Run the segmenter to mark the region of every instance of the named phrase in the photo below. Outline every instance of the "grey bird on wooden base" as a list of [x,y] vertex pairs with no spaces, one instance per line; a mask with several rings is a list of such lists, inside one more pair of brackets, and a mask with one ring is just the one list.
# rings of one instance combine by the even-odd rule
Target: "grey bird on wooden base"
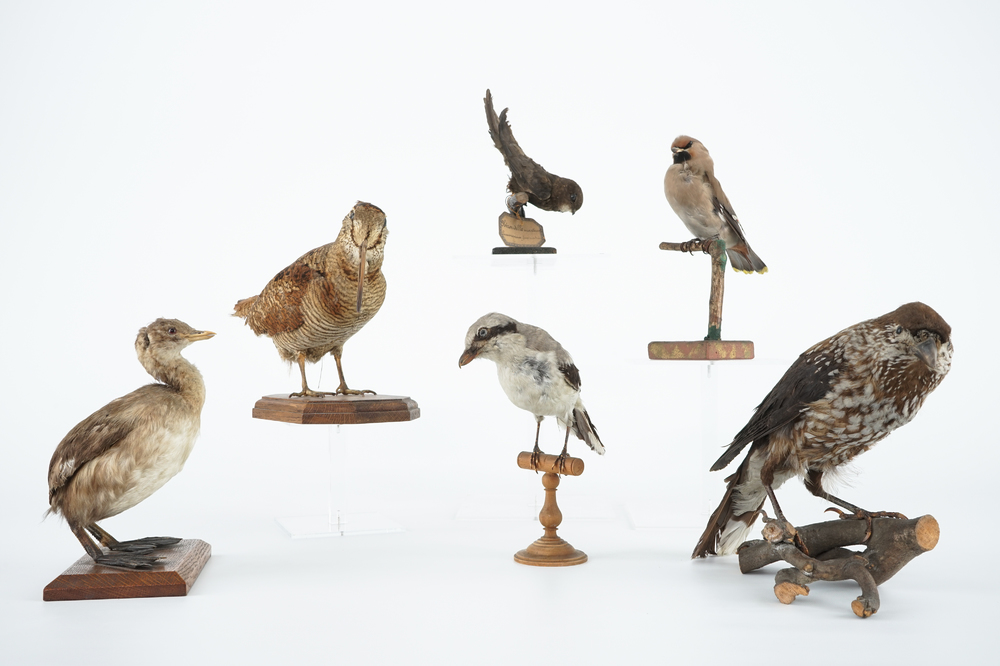
[[[388,233],[385,214],[374,205],[359,201],[343,220],[342,228],[335,241],[308,252],[276,275],[259,295],[240,300],[235,306],[235,315],[244,318],[255,334],[270,336],[282,359],[297,362],[302,377],[302,392],[291,393],[289,397],[319,397],[327,395],[360,395],[375,391],[348,389],[340,360],[344,343],[364,326],[380,309],[386,293],[386,282],[381,270],[384,249]],[[315,363],[328,353],[332,353],[336,362],[340,383],[335,392],[314,391],[307,386],[305,362]]]
[[459,368],[478,358],[484,358],[495,362],[501,387],[513,404],[534,414],[537,423],[532,465],[536,467],[541,451],[538,444],[540,425],[545,416],[555,416],[559,424],[566,429],[563,449],[559,457],[562,465],[568,456],[567,450],[570,431],[601,456],[606,452],[580,396],[580,374],[569,353],[543,329],[519,322],[501,313],[490,313],[480,318],[469,328],[465,340],[465,349],[459,360]]
[[[150,537],[129,541],[118,541],[96,523],[125,511],[150,496],[181,470],[193,447],[200,428],[200,414],[205,401],[205,386],[201,375],[195,366],[181,356],[181,351],[193,342],[214,337],[213,331],[199,331],[176,319],[158,319],[138,332],[135,347],[140,364],[160,383],[149,384],[111,402],[75,426],[58,445],[51,459],[48,477],[50,513],[60,513],[92,559],[102,565],[134,569],[150,569],[160,558],[146,553],[160,547],[178,543],[180,539],[169,537]],[[91,539],[88,532],[111,551],[106,554]]]

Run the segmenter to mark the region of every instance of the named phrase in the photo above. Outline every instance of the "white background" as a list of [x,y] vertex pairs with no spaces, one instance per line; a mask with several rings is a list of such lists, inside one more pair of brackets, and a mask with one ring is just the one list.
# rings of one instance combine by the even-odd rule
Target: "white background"
[[[994,241],[998,140],[998,10],[991,3],[616,3],[598,9],[574,3],[4,3],[0,7],[0,214],[3,224],[3,453],[0,498],[6,516],[0,614],[3,653],[14,663],[165,663],[181,657],[230,663],[537,663],[546,658],[605,664],[684,660],[924,663],[985,656],[997,618],[995,577],[976,566],[995,549],[996,276]],[[942,541],[883,587],[881,613],[863,622],[850,612],[854,583],[820,584],[788,608],[771,593],[773,570],[741,577],[734,557],[692,562],[688,556],[723,488],[723,475],[706,469],[795,357],[819,339],[913,299],[929,303],[954,327],[954,369],[914,421],[861,458],[839,495],[868,508],[936,516]],[[47,461],[62,436],[88,413],[149,380],[132,353],[136,329],[163,315],[219,334],[187,350],[209,387],[201,437],[184,471],[144,504],[104,524],[119,539],[164,533],[209,541],[214,554],[188,598],[42,603],[42,588],[83,552],[59,518],[43,520]],[[334,239],[343,217],[358,198],[388,213],[387,298],[380,314],[345,347],[344,366],[350,386],[414,397],[423,413],[417,422],[351,428],[347,487],[352,505],[396,518],[404,534],[291,541],[273,518],[322,510],[326,501],[326,431],[250,419],[259,396],[298,389],[298,373],[229,312],[301,253]],[[601,459],[574,443],[588,470],[560,485],[564,536],[591,556],[586,565],[554,571],[516,565],[511,555],[541,534],[537,522],[486,520],[485,504],[534,502],[541,479],[514,466],[517,452],[531,447],[534,419],[505,400],[488,361],[457,369],[467,326],[494,309],[543,327],[568,347],[582,373],[584,398],[609,452]],[[771,267],[766,276],[727,273],[724,338],[756,342],[755,361],[713,365],[648,361],[648,341],[699,339],[707,321],[708,259],[658,251],[658,242],[689,237],[661,194],[670,142],[683,132],[704,141],[755,250]],[[532,211],[559,255],[538,267],[491,257],[508,172],[487,134],[482,99],[488,86],[529,156],[583,186],[585,204],[576,216]],[[825,505],[792,481],[778,491],[787,514],[801,524],[823,520]],[[333,360],[309,369],[314,386],[335,388]],[[543,449],[556,453],[562,437],[551,419],[543,427]]]

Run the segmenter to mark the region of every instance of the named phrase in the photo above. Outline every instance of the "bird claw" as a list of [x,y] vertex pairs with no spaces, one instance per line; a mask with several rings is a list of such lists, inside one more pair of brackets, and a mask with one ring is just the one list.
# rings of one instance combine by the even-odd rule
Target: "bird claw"
[[122,541],[109,545],[110,550],[115,552],[142,553],[177,544],[182,539],[171,537],[146,537],[144,538],[126,541]]
[[150,570],[165,558],[157,556],[134,554],[109,553],[98,557],[94,560],[96,564],[103,566],[136,570]]
[[762,531],[762,535],[764,539],[773,544],[780,543],[790,543],[804,554],[810,556],[808,549],[794,526],[781,516],[774,518],[769,518],[763,510],[761,512],[765,525]]
[[870,539],[872,535],[872,527],[873,519],[882,517],[906,520],[906,516],[900,513],[883,511],[871,512],[862,509],[858,509],[853,512],[847,512],[835,507],[829,507],[824,511],[837,513],[840,519],[849,519],[865,520],[866,524],[866,532],[862,544],[867,543]]
[[346,386],[342,386],[337,389],[334,395],[363,395],[368,394],[377,395],[375,391],[371,390],[355,390],[347,388]]

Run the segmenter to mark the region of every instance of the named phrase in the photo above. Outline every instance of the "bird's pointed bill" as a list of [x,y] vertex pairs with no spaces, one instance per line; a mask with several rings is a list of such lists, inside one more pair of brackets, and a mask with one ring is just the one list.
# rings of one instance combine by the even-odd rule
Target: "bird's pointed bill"
[[459,360],[459,367],[462,367],[470,362],[476,358],[479,352],[470,348],[464,351],[461,356]]
[[937,358],[938,348],[937,341],[932,337],[920,343],[914,348],[917,355],[930,369],[935,370],[937,363]]
[[185,336],[187,340],[192,341],[206,340],[214,337],[217,333],[210,331],[197,331],[186,336]]
[[366,269],[366,261],[367,239],[365,239],[361,244],[359,249],[358,290],[356,309],[359,314],[362,310],[363,292]]

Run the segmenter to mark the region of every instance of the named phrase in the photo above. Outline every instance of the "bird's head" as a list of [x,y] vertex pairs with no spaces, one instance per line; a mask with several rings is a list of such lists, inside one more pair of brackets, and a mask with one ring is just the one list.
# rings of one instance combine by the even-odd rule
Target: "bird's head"
[[900,364],[904,373],[919,376],[927,376],[935,387],[950,369],[953,347],[950,335],[951,328],[936,311],[919,301],[907,304],[875,320],[881,331],[891,363]]
[[388,233],[385,213],[373,204],[358,201],[344,219],[338,241],[344,242],[348,257],[358,266],[358,292],[356,308],[360,314],[362,308],[363,292],[366,272],[380,268],[383,260],[384,249]]
[[135,348],[139,359],[143,366],[147,367],[147,359],[155,358],[162,359],[167,357],[179,355],[182,350],[195,341],[205,340],[215,336],[214,332],[196,330],[180,320],[159,318],[147,326],[140,329],[135,340]]
[[673,155],[673,164],[679,164],[700,158],[708,157],[708,151],[701,142],[686,135],[681,135],[676,138],[671,146],[671,151]]
[[499,313],[490,313],[480,318],[469,328],[465,340],[465,349],[459,360],[459,368],[465,365],[478,357],[491,358],[494,352],[496,352],[503,336],[517,333],[518,321]]
[[562,212],[569,212],[573,214],[582,207],[583,201],[583,195],[582,190],[576,182],[570,179],[560,178],[553,188],[552,196],[558,198],[561,202],[559,210]]

